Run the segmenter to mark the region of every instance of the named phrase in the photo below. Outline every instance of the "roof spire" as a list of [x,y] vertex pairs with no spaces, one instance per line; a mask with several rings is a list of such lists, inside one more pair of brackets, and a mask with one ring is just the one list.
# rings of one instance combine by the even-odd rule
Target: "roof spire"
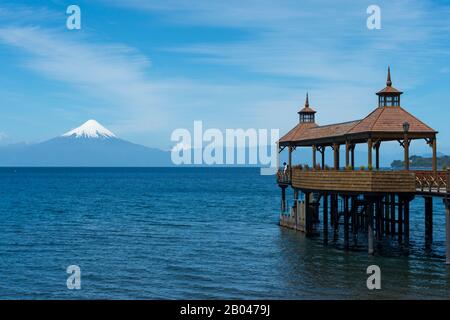
[[390,66],[388,66],[388,72],[386,85],[389,87],[393,86],[392,85],[391,77],[390,72]]
[[308,108],[309,108],[309,102],[308,91],[306,95],[305,107]]

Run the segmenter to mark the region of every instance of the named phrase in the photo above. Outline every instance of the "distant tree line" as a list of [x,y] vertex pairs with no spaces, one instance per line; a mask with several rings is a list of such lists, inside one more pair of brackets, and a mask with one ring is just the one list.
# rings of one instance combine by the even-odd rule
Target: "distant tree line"
[[[412,156],[410,158],[410,167],[415,168],[431,168],[432,166],[432,158],[430,157]],[[445,169],[450,168],[450,156],[440,156],[437,160],[439,169]],[[404,167],[404,161],[402,160],[396,160],[391,163],[392,168],[396,169],[400,169]]]

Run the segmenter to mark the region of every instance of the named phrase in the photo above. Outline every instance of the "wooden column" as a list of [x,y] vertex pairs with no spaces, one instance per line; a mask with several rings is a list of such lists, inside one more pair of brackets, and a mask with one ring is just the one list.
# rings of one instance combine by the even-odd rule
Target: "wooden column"
[[328,194],[324,194],[323,197],[323,239],[325,244],[329,243],[328,242]]
[[433,198],[431,197],[424,197],[425,201],[425,238],[426,246],[428,246],[432,243],[433,235]]
[[369,199],[368,212],[368,253],[369,255],[373,255],[374,253],[374,236],[373,227],[374,209],[374,205],[372,199]]
[[404,152],[405,170],[409,171],[409,146],[410,144],[409,139],[407,134],[405,134],[404,139]]
[[279,141],[277,141],[276,144],[277,155],[276,158],[276,165],[277,171],[280,170],[280,154],[281,150],[280,148]]
[[372,168],[372,155],[373,143],[372,139],[368,139],[368,169]]
[[437,173],[437,143],[436,136],[432,141],[432,154],[433,152],[432,161],[432,169],[434,174],[436,175]]
[[289,180],[291,180],[292,174],[292,156],[293,148],[294,147],[290,146],[288,148],[288,159],[289,175]]
[[346,159],[345,166],[347,170],[350,165],[350,144],[347,140],[345,146],[346,149],[345,150]]
[[316,145],[313,145],[312,148],[312,168],[315,169],[317,164],[316,159],[316,149],[317,151]]
[[340,145],[336,143],[333,144],[334,154],[334,168],[335,170],[339,170],[339,152]]
[[322,160],[321,158],[322,162],[322,170],[326,169],[325,168],[325,156],[326,146],[322,146],[322,150],[321,154]]
[[355,168],[355,146],[356,145],[352,144],[351,149],[351,165],[354,170]]
[[380,168],[380,156],[379,152],[381,143],[379,142],[377,142],[375,146],[376,160],[376,170],[379,170]]

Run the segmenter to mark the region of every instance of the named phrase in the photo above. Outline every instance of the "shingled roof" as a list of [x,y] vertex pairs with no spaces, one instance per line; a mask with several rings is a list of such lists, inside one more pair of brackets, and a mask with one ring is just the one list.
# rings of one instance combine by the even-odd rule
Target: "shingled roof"
[[351,134],[365,132],[401,133],[403,133],[403,123],[408,122],[410,126],[409,132],[414,133],[436,133],[436,131],[409,113],[401,107],[384,107],[376,109],[347,132],[347,134]]
[[[385,140],[393,140],[403,138],[404,132],[404,125],[407,121],[409,125],[409,133],[412,138],[433,138],[438,133],[436,131],[398,105],[387,106],[383,105],[378,107],[365,118],[360,120],[328,125],[320,126],[315,123],[299,123],[291,130],[279,140],[280,145],[297,145],[328,144],[332,142],[345,143],[346,140],[361,141],[369,137],[373,138],[380,137]],[[399,96],[402,92],[392,87],[392,82],[390,76],[390,71],[388,68],[387,87],[376,94],[391,94]],[[308,98],[304,107],[309,108]]]

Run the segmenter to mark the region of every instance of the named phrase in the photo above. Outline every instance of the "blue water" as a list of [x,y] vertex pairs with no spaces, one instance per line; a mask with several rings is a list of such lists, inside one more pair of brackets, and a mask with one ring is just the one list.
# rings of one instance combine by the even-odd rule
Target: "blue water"
[[[301,233],[281,228],[277,225],[280,200],[280,191],[272,176],[259,176],[259,169],[179,168],[153,169],[45,168],[2,168],[0,174],[0,299],[298,299],[427,298],[450,299],[450,268],[444,265],[444,208],[441,200],[435,201],[434,242],[430,249],[425,249],[423,231],[423,199],[417,198],[411,207],[411,245],[406,249],[392,244],[392,251],[383,246],[383,256],[369,257],[364,248],[344,252],[338,243],[324,247],[320,238],[307,239]],[[382,291],[368,291],[366,285],[366,267],[372,264],[380,265],[382,273]],[[66,284],[68,265],[78,265],[81,269],[81,290],[68,290]]]

